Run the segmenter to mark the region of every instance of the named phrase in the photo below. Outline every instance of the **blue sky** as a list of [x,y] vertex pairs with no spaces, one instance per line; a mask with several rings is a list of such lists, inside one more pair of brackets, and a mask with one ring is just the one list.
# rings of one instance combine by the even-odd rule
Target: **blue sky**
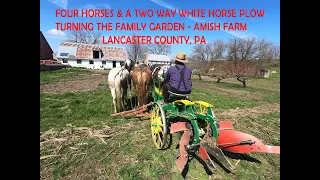
[[[193,26],[197,22],[203,21],[208,22],[238,22],[247,23],[247,31],[235,31],[231,32],[225,31],[195,31],[187,28],[183,31],[139,31],[135,32],[131,31],[103,31],[102,33],[105,37],[112,35],[123,35],[128,36],[134,33],[138,35],[163,36],[205,36],[207,41],[213,41],[217,39],[226,40],[230,38],[237,37],[244,38],[250,36],[254,36],[258,38],[264,38],[273,42],[280,43],[280,0],[89,0],[40,0],[40,29],[43,33],[55,53],[59,45],[62,42],[66,39],[68,32],[56,30],[56,22],[128,22],[183,22],[187,25]],[[177,15],[173,18],[158,18],[155,16],[152,18],[128,18],[80,18],[67,18],[55,17],[55,12],[57,8],[75,9],[90,8],[106,9],[107,8],[127,10],[129,8],[134,16],[134,9],[195,9],[195,8],[208,10],[209,9],[236,9],[238,14],[240,8],[249,10],[254,9],[264,9],[265,13],[263,18],[206,18],[199,19],[195,18],[181,18]],[[177,45],[172,45],[172,55],[176,54],[179,51],[183,51],[190,55],[193,45],[183,44],[179,44]],[[111,45],[122,47],[126,45]]]

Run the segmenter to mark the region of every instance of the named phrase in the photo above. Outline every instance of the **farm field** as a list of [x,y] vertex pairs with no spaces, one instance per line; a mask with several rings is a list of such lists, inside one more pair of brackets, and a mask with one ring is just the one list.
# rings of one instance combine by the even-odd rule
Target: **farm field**
[[[178,149],[174,149],[179,140],[174,136],[171,148],[167,150],[156,150],[151,137],[150,121],[146,119],[114,117],[109,117],[113,110],[112,97],[107,82],[107,70],[100,71],[72,68],[53,71],[40,72],[40,179],[93,179],[124,180],[151,179],[176,180],[183,179],[175,164],[175,159]],[[280,145],[280,69],[270,69],[278,71],[267,79],[257,78],[248,78],[247,88],[243,88],[240,82],[234,79],[226,79],[217,84],[215,79],[203,76],[201,82],[195,75],[193,81],[193,89],[190,99],[206,101],[214,105],[214,109],[217,121],[231,121],[235,129],[252,135],[262,140],[265,144],[274,145]],[[208,177],[202,165],[194,158],[189,164],[188,179],[247,179],[251,180],[262,179],[280,179],[280,155],[254,153],[246,155],[237,155],[225,153],[230,161],[236,168],[235,174],[226,173],[218,164],[215,174]]]

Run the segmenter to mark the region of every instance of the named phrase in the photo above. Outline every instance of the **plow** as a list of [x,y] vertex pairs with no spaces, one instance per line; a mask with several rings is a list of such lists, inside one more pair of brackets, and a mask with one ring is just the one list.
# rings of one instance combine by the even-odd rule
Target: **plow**
[[[186,95],[171,93],[170,98],[170,103],[163,105],[163,96],[160,90],[160,81],[153,79],[153,88],[151,93],[153,101],[148,104],[133,110],[113,114],[110,116],[119,116],[117,115],[127,116],[150,117],[151,129],[151,135],[155,146],[158,150],[162,150],[170,148],[172,141],[172,134],[179,134],[178,153],[176,157],[176,164],[180,172],[184,171],[189,161],[194,157],[198,157],[199,161],[204,165],[206,169],[213,173],[216,167],[214,163],[213,159],[217,161],[224,169],[235,174],[235,167],[229,162],[224,153],[225,151],[235,153],[267,153],[280,154],[280,146],[267,145],[257,138],[251,135],[235,130],[230,122],[218,122],[214,114],[213,105],[203,101],[191,101]],[[147,109],[151,109],[149,114]]]

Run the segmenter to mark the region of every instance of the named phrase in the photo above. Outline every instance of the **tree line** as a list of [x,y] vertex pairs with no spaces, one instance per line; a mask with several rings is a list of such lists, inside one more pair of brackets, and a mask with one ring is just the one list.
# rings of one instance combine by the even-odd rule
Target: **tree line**
[[[199,62],[209,62],[219,60],[256,60],[258,59],[263,60],[280,59],[280,44],[270,42],[264,39],[260,39],[253,37],[245,39],[237,38],[231,38],[227,41],[219,40],[219,39],[209,43],[205,44],[198,44],[193,46],[192,52],[189,56],[191,60]],[[136,61],[143,61],[147,53],[154,54],[167,55],[171,53],[171,45],[155,44],[149,45],[135,44],[131,44],[126,47],[128,53],[128,57]],[[69,35],[67,41],[70,42],[90,44],[101,44],[101,32],[87,31],[72,31]]]
[[[246,85],[246,79],[250,76],[262,76],[258,75],[264,68],[262,65],[262,60],[280,60],[280,44],[274,43],[261,38],[249,37],[251,38],[231,38],[225,41],[218,39],[212,42],[205,44],[197,44],[193,46],[191,55],[190,53],[188,57],[190,62],[195,62],[193,68],[198,69],[199,77],[201,80],[201,74],[207,74],[210,69],[215,69],[214,77],[217,77],[217,82],[229,77],[233,77],[242,82],[244,88]],[[148,53],[152,54],[169,55],[171,52],[171,45],[155,44],[150,45],[134,44],[128,44],[126,47],[128,57],[136,62],[143,62]],[[69,34],[67,41],[76,43],[97,44],[101,44],[101,32],[85,31],[74,31]]]
[[228,41],[216,40],[214,42],[210,42],[206,44],[198,44],[193,47],[192,52],[192,59],[196,61],[204,62],[208,62],[218,60],[265,60],[280,59],[280,44],[270,42],[264,39],[260,39],[253,37],[244,39],[238,38],[230,38]]

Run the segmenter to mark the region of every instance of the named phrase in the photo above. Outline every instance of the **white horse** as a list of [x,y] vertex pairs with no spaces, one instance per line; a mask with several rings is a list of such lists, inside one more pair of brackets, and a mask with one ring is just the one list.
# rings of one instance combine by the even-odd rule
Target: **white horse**
[[130,85],[130,71],[133,69],[134,65],[134,61],[130,60],[126,60],[122,66],[123,67],[114,68],[109,72],[108,76],[108,80],[109,88],[110,88],[113,99],[114,109],[115,113],[120,112],[122,108],[123,110],[124,108],[124,101],[127,94],[128,85]]
[[164,78],[161,76],[165,75],[165,74],[171,66],[166,64],[153,64],[148,66],[150,67],[152,73],[152,77],[155,78],[159,79],[161,83],[162,82],[164,81]]

